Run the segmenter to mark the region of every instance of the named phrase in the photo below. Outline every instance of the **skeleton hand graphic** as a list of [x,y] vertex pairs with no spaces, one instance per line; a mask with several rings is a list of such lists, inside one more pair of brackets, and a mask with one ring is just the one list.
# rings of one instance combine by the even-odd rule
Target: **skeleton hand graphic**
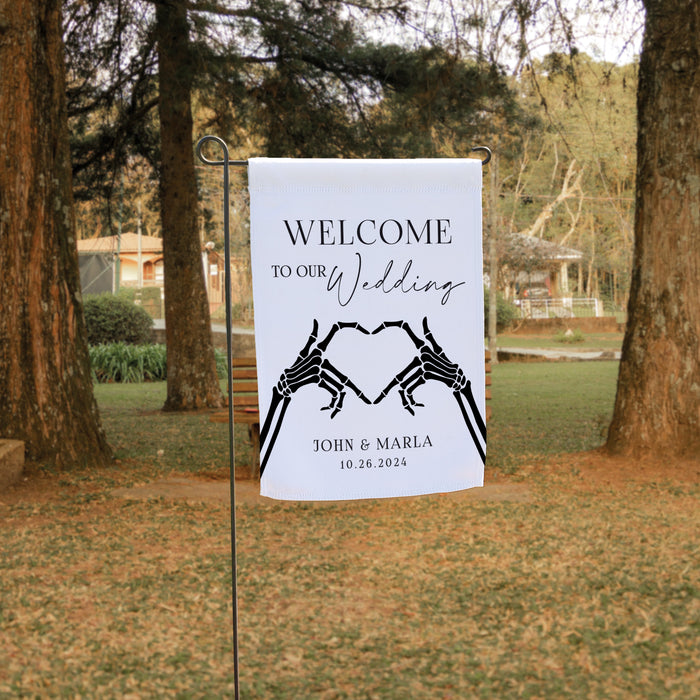
[[391,327],[398,327],[405,331],[419,352],[410,363],[393,378],[373,403],[378,405],[397,385],[403,406],[411,415],[415,415],[415,408],[424,406],[415,400],[413,393],[420,386],[430,380],[435,380],[449,387],[455,397],[477,449],[484,462],[485,452],[479,441],[464,403],[465,398],[471,409],[475,422],[484,442],[486,441],[486,426],[479,412],[471,390],[471,382],[467,379],[459,366],[448,359],[444,351],[434,338],[428,326],[427,317],[422,322],[424,340],[417,336],[406,321],[386,321],[372,331],[372,335]]
[[335,417],[342,409],[347,389],[351,390],[366,404],[372,403],[350,379],[331,364],[324,356],[330,342],[339,330],[347,328],[356,330],[368,336],[369,332],[357,322],[335,322],[323,340],[318,341],[318,321],[314,319],[311,334],[293,364],[283,371],[277,384],[273,389],[271,403],[260,435],[261,453],[265,447],[270,430],[275,420],[266,454],[261,461],[261,476],[277,438],[284,416],[293,394],[304,386],[315,384],[329,392],[331,396],[330,403],[321,410],[331,410],[331,418]]

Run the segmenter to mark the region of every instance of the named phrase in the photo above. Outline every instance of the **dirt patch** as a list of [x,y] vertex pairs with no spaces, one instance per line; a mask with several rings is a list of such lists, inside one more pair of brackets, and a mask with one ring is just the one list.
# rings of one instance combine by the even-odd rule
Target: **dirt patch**
[[598,450],[561,455],[543,462],[538,462],[530,467],[528,471],[546,475],[564,474],[576,476],[578,481],[595,486],[607,486],[618,490],[635,483],[662,483],[697,484],[700,480],[700,461],[687,459],[671,458],[662,460],[641,457],[637,458],[610,455],[602,448]]
[[[226,480],[196,479],[177,477],[173,477],[137,487],[116,489],[111,492],[112,496],[125,499],[142,500],[157,498],[194,501],[214,501],[230,503],[230,482]],[[440,495],[440,497],[455,500],[475,500],[519,502],[526,502],[531,499],[529,488],[523,483],[501,483]],[[259,483],[251,481],[235,481],[235,498],[237,504],[256,505],[275,504],[275,500],[259,495]],[[334,504],[340,501],[328,501],[319,503]]]
[[[438,498],[457,500],[479,500],[511,502],[526,502],[533,499],[529,483],[535,478],[576,490],[605,489],[621,490],[635,483],[669,483],[681,486],[700,483],[700,462],[696,460],[666,460],[636,459],[609,456],[602,450],[561,455],[548,459],[535,459],[529,463],[523,460],[514,476],[498,472],[487,467],[485,487],[437,495]],[[117,498],[138,500],[157,499],[229,503],[231,498],[227,469],[213,471],[203,471],[191,477],[176,475],[133,487],[123,487],[106,492]],[[94,493],[106,493],[100,480],[66,480],[62,474],[48,474],[29,462],[25,467],[22,479],[15,485],[0,493],[0,505],[8,506],[19,503],[44,503],[58,501],[77,494]],[[258,482],[236,480],[236,503],[250,505],[272,505],[278,501],[260,496]],[[128,480],[129,471],[118,465],[110,476],[116,482]]]
[[[533,494],[555,493],[572,496],[589,494],[595,498],[609,499],[615,497],[636,498],[635,493],[646,493],[649,499],[654,500],[654,493],[666,492],[686,495],[690,500],[697,499],[697,487],[700,482],[700,461],[669,458],[665,460],[611,456],[602,449],[578,453],[568,453],[549,458],[536,458],[529,462],[524,459],[514,475],[503,475],[504,480],[524,481],[532,485]],[[669,508],[687,509],[687,500],[679,498],[670,502]],[[494,475],[497,481],[501,477]]]

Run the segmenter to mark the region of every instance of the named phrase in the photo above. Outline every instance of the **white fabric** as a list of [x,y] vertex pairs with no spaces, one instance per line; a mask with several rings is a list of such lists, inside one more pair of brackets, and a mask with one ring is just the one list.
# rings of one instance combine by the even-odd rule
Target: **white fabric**
[[[261,495],[290,500],[333,500],[417,495],[482,486],[485,437],[470,435],[462,406],[469,409],[453,366],[454,383],[424,376],[430,365],[420,362],[421,348],[436,349],[426,337],[426,327],[445,359],[457,364],[470,384],[479,414],[484,415],[484,371],[481,212],[481,162],[475,159],[401,160],[250,159],[249,166],[252,270],[261,421],[265,421],[278,389],[276,412],[286,405],[276,438],[271,446],[271,427],[260,450],[267,460],[261,479]],[[297,361],[317,321],[318,331],[301,376],[280,377]],[[355,324],[340,328],[324,347],[319,349],[335,324]],[[364,401],[345,381],[346,376],[365,397]],[[382,397],[382,393],[398,374],[400,380]],[[314,357],[325,363],[315,371]],[[478,421],[469,410],[473,429]]]

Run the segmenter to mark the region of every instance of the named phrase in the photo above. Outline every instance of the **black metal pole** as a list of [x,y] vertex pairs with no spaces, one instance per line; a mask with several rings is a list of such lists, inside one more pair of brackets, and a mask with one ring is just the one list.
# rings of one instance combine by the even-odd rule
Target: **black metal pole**
[[[234,700],[240,700],[239,667],[238,600],[237,587],[237,569],[235,475],[234,419],[232,368],[232,323],[231,312],[232,308],[229,209],[229,165],[246,165],[247,161],[230,161],[228,147],[221,138],[213,136],[206,136],[198,141],[196,148],[197,157],[206,165],[223,166],[223,217],[226,273],[225,278],[226,327],[227,341],[227,370],[229,445],[230,490],[231,510],[231,538],[232,584],[233,644],[234,668]],[[202,152],[202,147],[208,142],[215,142],[222,148],[224,156],[222,160],[214,161],[207,159]]]

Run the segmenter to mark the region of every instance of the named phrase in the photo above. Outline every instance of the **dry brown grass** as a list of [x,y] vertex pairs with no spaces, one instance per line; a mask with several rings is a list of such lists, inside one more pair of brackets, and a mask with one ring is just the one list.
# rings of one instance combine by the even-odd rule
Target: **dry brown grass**
[[[530,502],[489,502],[451,496],[335,504],[256,503],[238,507],[241,686],[244,698],[641,698],[698,697],[700,590],[698,563],[698,465],[639,465],[608,460],[596,452],[524,463],[517,477],[488,475],[503,484],[516,477],[529,487]],[[81,488],[61,477],[43,475],[3,499],[1,513],[2,575],[0,582],[0,698],[220,698],[232,693],[230,573],[227,505],[219,504],[115,499],[95,481]]]

